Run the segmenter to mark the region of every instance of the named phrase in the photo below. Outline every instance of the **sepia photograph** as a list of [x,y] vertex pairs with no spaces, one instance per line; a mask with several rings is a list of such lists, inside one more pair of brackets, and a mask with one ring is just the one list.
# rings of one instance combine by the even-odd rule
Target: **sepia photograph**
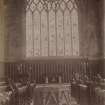
[[105,105],[105,0],[0,0],[0,105]]

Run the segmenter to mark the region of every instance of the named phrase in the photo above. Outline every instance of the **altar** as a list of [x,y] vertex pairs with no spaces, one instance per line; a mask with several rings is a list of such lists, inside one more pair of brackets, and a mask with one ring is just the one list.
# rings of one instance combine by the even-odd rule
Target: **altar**
[[34,90],[34,105],[71,105],[71,85],[69,84],[40,84],[39,86],[38,84]]

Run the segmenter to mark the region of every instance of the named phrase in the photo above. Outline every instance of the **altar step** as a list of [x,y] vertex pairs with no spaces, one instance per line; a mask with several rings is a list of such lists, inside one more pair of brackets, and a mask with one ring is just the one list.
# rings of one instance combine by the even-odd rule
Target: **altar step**
[[[71,105],[79,105],[73,97],[71,99]],[[30,104],[30,105],[34,105],[34,101],[33,100]]]

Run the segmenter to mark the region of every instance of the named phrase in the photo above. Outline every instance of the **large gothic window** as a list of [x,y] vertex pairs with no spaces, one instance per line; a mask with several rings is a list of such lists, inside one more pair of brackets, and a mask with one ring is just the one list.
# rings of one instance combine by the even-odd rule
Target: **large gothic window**
[[27,0],[26,13],[26,55],[27,57],[44,56],[79,56],[79,40],[78,21],[78,9],[75,0]]

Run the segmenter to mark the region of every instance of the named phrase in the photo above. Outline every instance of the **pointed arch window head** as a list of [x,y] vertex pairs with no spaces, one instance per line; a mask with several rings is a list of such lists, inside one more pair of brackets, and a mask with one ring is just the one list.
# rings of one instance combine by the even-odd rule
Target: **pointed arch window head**
[[76,4],[75,0],[27,0],[26,13],[26,57],[33,57],[38,56],[36,57],[47,56],[45,57],[52,56],[79,56],[79,39],[78,20],[78,8]]

